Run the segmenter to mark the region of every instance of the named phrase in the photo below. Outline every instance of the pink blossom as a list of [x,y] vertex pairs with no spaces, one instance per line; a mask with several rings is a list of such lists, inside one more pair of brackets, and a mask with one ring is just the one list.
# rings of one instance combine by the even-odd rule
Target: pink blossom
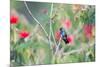
[[60,31],[56,31],[55,34],[55,39],[58,40],[59,40],[61,36]]
[[69,43],[73,43],[74,41],[74,36],[73,35],[69,35],[67,38],[67,39]]
[[85,35],[89,40],[91,38],[92,34],[93,25],[91,24],[86,24],[83,26],[83,30]]
[[67,19],[63,21],[63,25],[66,29],[70,29],[72,26],[72,22],[68,19]]

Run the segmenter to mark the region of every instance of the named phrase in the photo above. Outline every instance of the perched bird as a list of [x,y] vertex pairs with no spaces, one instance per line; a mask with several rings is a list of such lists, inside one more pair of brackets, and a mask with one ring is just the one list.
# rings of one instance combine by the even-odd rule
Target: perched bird
[[66,44],[70,43],[69,42],[68,37],[67,39],[68,36],[64,29],[64,28],[61,27],[60,30],[61,37],[62,39],[65,43]]

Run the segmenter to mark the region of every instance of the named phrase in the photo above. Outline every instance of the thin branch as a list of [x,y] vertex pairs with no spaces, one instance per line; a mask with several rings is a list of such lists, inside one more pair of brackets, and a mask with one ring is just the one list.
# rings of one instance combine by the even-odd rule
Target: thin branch
[[37,23],[37,25],[38,23],[44,32],[45,32],[46,36],[48,36],[48,34],[44,28],[40,23],[33,15],[28,6],[26,2],[24,0],[24,3],[26,7],[26,8],[31,16]]
[[53,28],[51,31],[52,35],[55,45],[57,45],[54,35]]
[[52,2],[51,6],[51,10],[50,17],[50,31],[54,41],[54,44],[57,45],[54,35],[52,27],[52,22],[53,22],[51,18],[53,13],[53,6],[54,6]]
[[55,55],[58,53],[60,44],[61,44],[61,36],[58,43],[58,45],[56,47]]
[[93,46],[94,43],[90,43],[92,44],[85,46],[87,47],[82,48],[82,47],[68,52],[62,54],[64,55],[68,55],[79,52],[85,51],[89,48]]
[[84,49],[82,48],[77,48],[79,49],[72,50],[68,52],[62,54],[64,55],[68,55],[78,52],[84,51]]
[[53,10],[53,2],[51,5],[50,17],[52,16]]
[[[50,27],[50,29],[49,27],[50,31],[49,36],[49,42],[51,47],[51,40],[52,28],[52,23],[51,18],[53,11],[53,2],[51,5],[50,17],[50,23],[49,21]],[[51,48],[52,50],[52,47]]]

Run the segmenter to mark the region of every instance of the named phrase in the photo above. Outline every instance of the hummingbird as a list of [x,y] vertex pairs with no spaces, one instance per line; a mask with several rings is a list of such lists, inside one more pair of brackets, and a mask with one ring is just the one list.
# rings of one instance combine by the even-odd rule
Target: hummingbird
[[60,34],[62,39],[65,43],[66,44],[70,43],[69,42],[67,38],[68,36],[65,30],[63,30],[65,29],[61,27],[60,30]]

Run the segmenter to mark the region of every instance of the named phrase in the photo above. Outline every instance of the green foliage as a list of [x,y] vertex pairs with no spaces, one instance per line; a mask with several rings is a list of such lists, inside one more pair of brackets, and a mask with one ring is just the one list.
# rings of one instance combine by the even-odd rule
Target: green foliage
[[94,25],[95,21],[95,7],[92,7],[90,6],[86,9],[81,11],[80,18],[83,23],[93,23]]
[[[47,3],[31,2],[26,2],[29,8],[32,13],[33,16],[38,20],[40,24],[36,23],[36,22],[29,13],[25,6],[24,2],[22,1],[12,1],[10,2],[14,5],[11,5],[11,9],[13,9],[14,8],[17,13],[15,13],[19,15],[19,23],[16,25],[11,25],[11,39],[10,44],[11,60],[11,66],[13,67],[22,65],[28,65],[45,64],[55,64],[68,63],[85,62],[95,61],[95,49],[94,45],[95,41],[93,36],[92,35],[90,39],[85,38],[85,36],[83,30],[83,25],[86,24],[95,24],[95,6],[93,6],[87,5],[88,9],[87,7],[83,12],[81,8],[79,11],[79,12],[74,13],[72,8],[73,8],[74,5],[68,4],[64,4],[54,3],[53,6],[52,16],[50,16],[51,7],[51,3]],[[71,20],[72,25],[71,29],[65,29],[65,30],[68,35],[74,35],[74,38],[73,43],[71,43],[65,44],[63,40],[59,41],[55,39],[55,32],[59,30],[60,27],[63,27],[62,23],[62,19],[66,19],[66,18]],[[19,32],[24,29],[27,31],[29,31],[29,37],[23,38],[21,39],[19,36]],[[48,35],[51,34],[50,26],[50,19],[52,24],[51,26],[53,34],[53,35],[51,35],[51,38],[47,37],[46,36],[43,29],[42,30],[41,25],[43,26]],[[77,15],[78,17],[78,19],[76,21],[75,18]],[[22,17],[22,16],[25,16],[24,21]],[[23,22],[26,20],[27,20],[25,23]],[[45,11],[44,9],[46,9],[46,13]],[[93,44],[92,46],[89,44]],[[18,29],[18,31],[15,30]],[[57,49],[57,47],[58,48],[58,52]],[[84,4],[83,6],[85,6]],[[88,47],[89,46],[91,47]],[[56,52],[57,51],[57,54]]]

